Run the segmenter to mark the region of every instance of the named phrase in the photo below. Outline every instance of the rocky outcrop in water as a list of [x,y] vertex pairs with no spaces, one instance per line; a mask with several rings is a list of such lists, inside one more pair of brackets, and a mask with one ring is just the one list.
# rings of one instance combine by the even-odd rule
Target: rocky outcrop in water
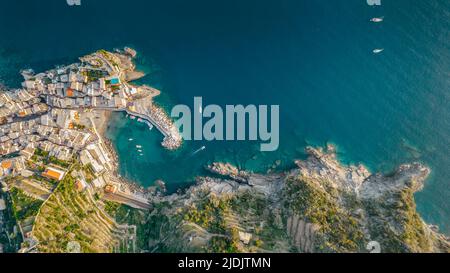
[[242,183],[248,183],[248,178],[249,180],[250,175],[248,172],[240,170],[236,167],[229,163],[214,162],[213,164],[206,166],[206,169],[212,173],[215,174],[234,180],[237,182]]

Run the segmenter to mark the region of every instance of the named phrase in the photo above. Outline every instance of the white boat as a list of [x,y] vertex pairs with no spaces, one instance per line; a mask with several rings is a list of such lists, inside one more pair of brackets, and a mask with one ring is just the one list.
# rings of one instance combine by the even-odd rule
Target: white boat
[[145,122],[149,128],[149,130],[152,130],[153,129],[153,125],[148,121],[144,120],[144,124]]
[[202,113],[202,106],[199,106],[199,113],[203,114]]
[[141,153],[142,153],[142,150],[139,149],[138,152]]
[[136,148],[140,148],[139,149],[143,147],[140,145],[136,145]]
[[127,140],[132,141],[133,141],[133,138],[130,138]]
[[373,52],[374,54],[378,54],[384,51],[384,49],[374,49]]
[[384,18],[382,17],[378,17],[380,18],[374,17],[376,18],[373,18],[369,21],[376,23],[378,23],[383,22]]
[[198,149],[191,154],[191,156],[193,156],[200,152],[201,151],[202,151],[206,149],[206,146],[202,146],[202,147]]
[[130,118],[131,119],[133,120],[137,118],[136,117],[131,115]]

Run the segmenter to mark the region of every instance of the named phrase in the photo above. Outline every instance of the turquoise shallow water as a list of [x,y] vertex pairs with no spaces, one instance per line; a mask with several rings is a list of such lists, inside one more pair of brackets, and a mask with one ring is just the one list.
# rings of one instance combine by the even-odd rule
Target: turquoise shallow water
[[[420,161],[432,167],[433,171],[424,191],[417,195],[418,209],[428,222],[439,224],[444,231],[450,232],[450,106],[450,74],[450,2],[445,0],[429,1],[383,1],[382,7],[368,7],[365,0],[331,1],[327,0],[307,1],[201,1],[170,0],[166,1],[83,1],[80,7],[68,7],[63,0],[55,1],[8,1],[0,11],[0,81],[12,87],[19,82],[17,70],[30,66],[37,71],[73,61],[79,56],[96,49],[132,46],[139,50],[138,65],[149,74],[140,81],[161,88],[164,94],[156,100],[167,109],[178,103],[191,105],[195,96],[202,96],[205,104],[279,104],[281,113],[280,149],[273,153],[260,153],[256,142],[187,142],[178,152],[168,152],[160,148],[161,135],[119,114],[113,115],[108,132],[120,155],[121,172],[125,176],[146,186],[161,177],[174,191],[202,173],[204,164],[217,160],[227,160],[245,168],[264,171],[278,159],[282,160],[282,168],[290,167],[294,158],[303,157],[305,145],[322,145],[330,141],[338,145],[340,158],[345,163],[362,162],[374,171],[388,172],[403,162]],[[368,22],[374,16],[385,16],[385,22],[377,25]],[[372,48],[386,48],[382,55],[372,55]],[[204,145],[208,148],[194,156],[190,153]],[[139,156],[135,144],[143,146],[143,156]]]

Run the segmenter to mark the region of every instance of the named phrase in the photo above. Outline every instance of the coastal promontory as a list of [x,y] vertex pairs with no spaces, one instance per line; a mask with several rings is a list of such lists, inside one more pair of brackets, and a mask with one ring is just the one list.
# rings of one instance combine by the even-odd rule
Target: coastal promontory
[[[158,204],[149,221],[154,225],[163,225],[169,227],[150,237],[149,248],[155,251],[214,252],[370,252],[373,244],[379,246],[381,252],[387,253],[450,252],[450,239],[439,233],[436,227],[425,223],[417,213],[413,194],[422,188],[430,170],[426,167],[418,163],[403,165],[389,175],[372,174],[363,166],[345,166],[338,161],[333,147],[329,145],[328,149],[307,148],[308,159],[296,161],[297,167],[286,172],[273,174],[246,174],[246,179],[199,177],[197,185],[192,187],[185,193],[165,197]],[[233,176],[241,172],[229,165],[215,164],[210,168],[226,170],[233,170]]]

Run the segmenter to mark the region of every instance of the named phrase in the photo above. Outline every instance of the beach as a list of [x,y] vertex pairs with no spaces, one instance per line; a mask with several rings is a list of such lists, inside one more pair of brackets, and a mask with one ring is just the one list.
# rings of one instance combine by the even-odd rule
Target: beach
[[92,112],[94,118],[94,122],[97,130],[100,135],[105,139],[105,135],[111,115],[111,111],[103,110],[97,110]]

